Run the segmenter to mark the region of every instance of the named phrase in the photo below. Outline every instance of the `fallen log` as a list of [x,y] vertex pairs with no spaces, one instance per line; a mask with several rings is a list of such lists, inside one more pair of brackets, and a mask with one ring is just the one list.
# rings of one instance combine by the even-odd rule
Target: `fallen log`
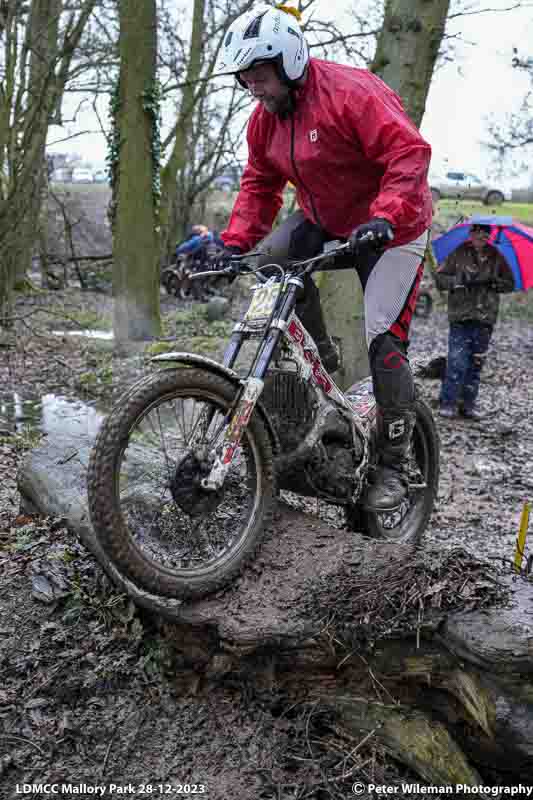
[[173,653],[175,667],[193,669],[204,687],[215,681],[239,681],[261,690],[283,692],[288,698],[312,700],[329,709],[352,735],[368,736],[370,729],[381,746],[435,785],[478,785],[495,769],[525,782],[533,779],[533,583],[529,579],[481,562],[465,551],[437,552],[429,547],[417,553],[409,547],[370,541],[356,533],[331,527],[319,519],[281,503],[259,556],[230,587],[193,603],[149,595],[122,575],[105,556],[91,528],[86,502],[85,476],[91,439],[65,436],[45,443],[30,453],[17,476],[25,510],[61,517],[95,557],[117,588],[160,619],[160,629]]

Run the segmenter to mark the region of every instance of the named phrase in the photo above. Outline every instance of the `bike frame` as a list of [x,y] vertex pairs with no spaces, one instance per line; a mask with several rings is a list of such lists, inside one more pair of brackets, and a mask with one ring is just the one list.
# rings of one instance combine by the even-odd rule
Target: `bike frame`
[[[350,424],[354,439],[363,443],[363,459],[354,474],[354,502],[358,497],[362,488],[361,477],[366,470],[369,459],[369,427],[375,418],[376,406],[371,391],[364,391],[361,396],[348,396],[343,393],[323,366],[315,342],[296,315],[295,309],[297,294],[304,289],[303,278],[290,273],[281,279],[271,278],[264,283],[253,287],[254,296],[248,310],[241,321],[235,325],[223,361],[224,366],[232,369],[244,341],[251,338],[262,338],[257,351],[241,390],[227,416],[221,446],[209,475],[201,481],[203,488],[214,491],[221,487],[246,427],[264,387],[264,380],[279,343],[282,338],[286,353],[282,360],[294,363],[301,379],[310,383],[315,388],[318,405],[312,430],[306,437],[306,442],[315,440],[333,406]],[[259,320],[249,319],[249,312],[257,298],[256,292],[274,291],[276,287],[279,293],[267,319]]]

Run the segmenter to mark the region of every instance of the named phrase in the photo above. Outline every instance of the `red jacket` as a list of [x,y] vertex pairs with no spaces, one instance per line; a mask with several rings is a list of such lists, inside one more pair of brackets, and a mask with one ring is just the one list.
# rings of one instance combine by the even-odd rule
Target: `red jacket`
[[226,230],[222,234],[223,243],[248,250],[269,233],[282,203],[282,192],[288,180],[296,186],[298,204],[308,219],[315,221],[311,194],[318,219],[323,228],[333,236],[348,237],[354,227],[377,216],[390,220],[395,232],[394,246],[404,244],[420,236],[430,226],[432,215],[432,201],[427,179],[431,150],[405,112],[398,96],[380,79],[370,72],[312,58],[306,83],[298,92],[294,122],[294,164],[291,158],[291,118],[281,119],[258,104],[249,121],[247,135],[249,159],[241,181],[241,187]]

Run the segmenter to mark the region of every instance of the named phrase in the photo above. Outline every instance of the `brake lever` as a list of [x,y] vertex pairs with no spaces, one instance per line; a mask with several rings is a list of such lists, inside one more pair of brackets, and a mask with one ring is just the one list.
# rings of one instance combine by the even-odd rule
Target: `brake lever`
[[226,268],[222,270],[212,270],[194,273],[189,276],[190,279],[198,279],[207,277],[220,276],[225,276],[229,277],[237,274],[232,270]]

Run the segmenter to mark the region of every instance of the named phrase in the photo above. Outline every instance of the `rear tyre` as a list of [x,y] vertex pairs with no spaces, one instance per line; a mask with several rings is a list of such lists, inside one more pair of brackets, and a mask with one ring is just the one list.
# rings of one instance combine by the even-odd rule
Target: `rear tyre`
[[438,432],[430,409],[422,399],[417,398],[414,409],[416,417],[412,438],[411,453],[411,473],[418,473],[426,488],[412,490],[402,506],[394,512],[382,513],[367,511],[359,506],[348,508],[346,514],[348,526],[361,531],[372,538],[383,540],[389,540],[405,544],[418,544],[428,524],[434,505],[438,490],[440,465]]
[[172,274],[172,272],[169,268],[162,273],[161,278],[161,283],[169,295],[171,292],[168,285],[168,282]]
[[172,295],[176,297],[179,297],[181,282],[177,275],[173,274],[167,278],[166,286],[168,294]]
[[485,204],[490,206],[493,205],[499,205],[503,203],[505,198],[501,192],[497,191],[492,191],[488,193],[488,194],[485,200]]
[[199,484],[210,468],[209,455],[220,441],[224,417],[235,398],[236,386],[223,376],[197,369],[174,368],[163,370],[142,380],[125,395],[103,423],[91,455],[88,472],[88,490],[90,517],[97,538],[103,549],[119,570],[135,583],[154,594],[177,598],[199,597],[219,589],[237,575],[257,551],[272,507],[275,492],[272,446],[265,424],[257,411],[251,417],[220,492],[205,492]]

